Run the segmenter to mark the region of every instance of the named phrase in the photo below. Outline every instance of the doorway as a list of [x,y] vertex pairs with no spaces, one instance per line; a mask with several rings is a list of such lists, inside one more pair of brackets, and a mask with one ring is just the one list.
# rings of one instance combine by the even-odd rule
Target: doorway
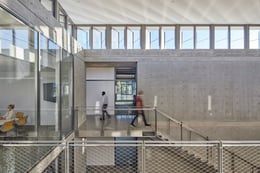
[[[137,88],[136,79],[136,67],[118,67],[120,68],[116,68],[115,73],[116,71],[115,80],[115,108],[127,108],[135,106],[133,105],[136,93]],[[120,115],[125,115],[130,114],[126,111],[117,111],[117,114]]]

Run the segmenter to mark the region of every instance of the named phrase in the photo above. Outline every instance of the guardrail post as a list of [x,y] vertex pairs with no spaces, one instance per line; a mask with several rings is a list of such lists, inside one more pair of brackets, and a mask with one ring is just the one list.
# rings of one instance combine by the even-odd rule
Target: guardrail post
[[142,173],[145,173],[145,144],[143,140],[142,145]]
[[157,123],[157,110],[155,106],[155,136],[157,136],[158,125],[157,127],[158,124]]
[[70,166],[69,159],[69,142],[66,142],[65,149],[65,172],[67,173],[71,172],[69,170]]
[[74,123],[73,121],[74,125],[73,123],[73,128],[75,136],[76,137],[78,137],[78,119],[79,109],[77,106],[74,110]]
[[181,132],[181,142],[183,139],[183,123],[181,122],[180,126],[181,130],[180,128]]
[[219,173],[223,173],[223,146],[222,141],[219,142],[218,153],[218,167]]

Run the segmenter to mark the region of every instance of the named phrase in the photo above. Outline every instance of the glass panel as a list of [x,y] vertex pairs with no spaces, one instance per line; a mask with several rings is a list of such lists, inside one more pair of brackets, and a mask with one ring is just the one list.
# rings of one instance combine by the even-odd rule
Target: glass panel
[[230,48],[233,49],[244,49],[244,27],[242,26],[233,26],[231,27],[230,28]]
[[175,49],[175,27],[162,27],[161,29],[162,43],[161,48],[164,49]]
[[59,113],[58,109],[59,95],[59,72],[60,50],[58,46],[53,42],[45,37],[41,35],[40,38],[40,79],[41,77],[40,84],[41,91],[40,108],[40,118],[39,137],[47,138],[51,137],[54,139],[58,139],[60,135],[58,132],[59,128]]
[[215,33],[214,37],[215,41],[215,49],[228,49],[228,27],[226,26],[215,26]]
[[20,134],[17,130],[17,135],[21,136],[34,137],[36,133],[34,133],[35,117],[36,110],[35,89],[36,75],[35,77],[36,65],[35,65],[37,50],[37,33],[28,27],[0,8],[1,19],[0,24],[0,86],[1,90],[0,105],[0,116],[6,115],[7,111],[7,106],[10,104],[15,104],[14,112],[23,112],[23,115],[28,117],[27,120],[26,126],[24,126],[24,133]]
[[140,43],[141,43],[140,40],[140,27],[128,27],[127,30],[127,48],[130,49],[139,49],[141,48]]
[[249,48],[252,49],[260,49],[260,26],[251,26],[249,29]]
[[106,49],[106,43],[105,45],[106,37],[106,33],[105,35],[106,27],[94,27],[93,30],[93,49]]
[[197,26],[196,29],[196,49],[209,49],[210,47],[210,35],[209,26]]
[[159,27],[146,27],[146,49],[159,49]]
[[125,27],[112,27],[112,49],[123,49],[125,48],[124,43],[124,35]]
[[73,76],[73,70],[72,65],[73,59],[72,55],[65,51],[63,51],[63,57],[61,63],[61,122],[62,126],[61,128],[62,132],[62,136],[66,136],[69,132],[71,132],[73,126],[72,123],[73,123],[72,116],[72,111],[71,109],[73,105],[72,103],[72,99],[73,95],[72,96],[73,90],[72,86]]
[[81,27],[77,29],[77,40],[84,49],[89,49],[90,47],[89,42],[89,38],[90,28],[88,27]]
[[13,29],[10,28],[10,29],[4,27],[2,28],[1,26],[0,35],[0,44],[1,48],[0,53],[7,55],[14,56],[10,53],[12,52],[13,42]]
[[180,27],[180,49],[193,49],[194,47],[194,31],[193,26],[186,26],[184,27]]

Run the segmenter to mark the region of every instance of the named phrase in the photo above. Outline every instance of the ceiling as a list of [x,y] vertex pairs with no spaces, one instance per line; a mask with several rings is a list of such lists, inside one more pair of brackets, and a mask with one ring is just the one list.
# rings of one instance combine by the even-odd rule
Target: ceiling
[[60,3],[71,18],[75,24],[260,24],[260,0],[59,0]]

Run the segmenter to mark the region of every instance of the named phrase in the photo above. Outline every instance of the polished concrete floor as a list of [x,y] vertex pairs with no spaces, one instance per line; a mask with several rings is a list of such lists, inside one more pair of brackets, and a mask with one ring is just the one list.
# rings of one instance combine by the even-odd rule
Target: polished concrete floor
[[136,120],[135,125],[137,126],[135,127],[131,126],[130,124],[132,120],[135,117],[132,115],[121,115],[111,116],[111,118],[106,117],[105,120],[100,120],[100,116],[98,115],[88,115],[85,122],[83,122],[79,129],[78,133],[79,137],[97,137],[101,136],[108,137],[124,137],[129,136],[136,137],[149,136],[153,136],[154,128],[153,124],[150,126],[144,126],[142,119]]

